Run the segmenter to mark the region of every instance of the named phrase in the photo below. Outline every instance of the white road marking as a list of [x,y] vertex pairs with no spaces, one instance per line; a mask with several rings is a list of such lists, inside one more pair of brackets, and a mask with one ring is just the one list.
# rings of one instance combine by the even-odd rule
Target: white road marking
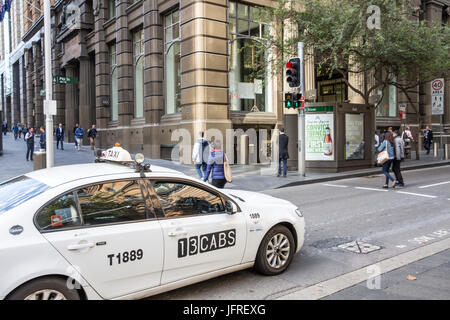
[[397,245],[396,247],[401,249],[406,248],[406,245]]
[[402,267],[414,262],[433,255],[448,249],[450,245],[450,238],[444,240],[432,243],[381,261],[374,264],[342,275],[290,293],[277,297],[276,300],[317,300],[323,298],[360,283],[366,281],[371,278],[371,274],[368,272],[369,268],[374,266],[379,268],[381,270],[380,275]]
[[450,184],[450,181],[445,181],[447,182],[443,182],[430,185],[422,186],[418,188],[420,189],[429,188],[431,187],[443,185],[448,184]]
[[323,184],[324,186],[335,187],[344,188],[348,188],[348,186],[341,185],[327,184]]
[[428,195],[413,193],[401,191],[397,191],[397,193],[405,194],[410,195],[423,197],[430,198],[437,198],[437,196]]
[[361,187],[355,187],[355,189],[366,190],[373,191],[384,192],[388,192],[388,190],[380,189],[371,188]]

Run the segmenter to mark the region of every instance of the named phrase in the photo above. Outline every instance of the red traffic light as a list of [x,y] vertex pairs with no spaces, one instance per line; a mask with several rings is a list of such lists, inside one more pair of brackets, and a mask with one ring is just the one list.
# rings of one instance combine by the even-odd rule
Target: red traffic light
[[290,61],[286,63],[286,67],[289,68],[293,68],[293,63]]

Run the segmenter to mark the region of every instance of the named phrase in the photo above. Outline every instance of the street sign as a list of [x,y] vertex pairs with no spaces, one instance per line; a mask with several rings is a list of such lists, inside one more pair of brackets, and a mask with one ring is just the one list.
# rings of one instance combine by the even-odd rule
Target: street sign
[[407,104],[399,104],[399,116],[401,120],[402,118],[402,120],[406,119],[406,112]]
[[432,111],[432,115],[443,115],[444,113],[444,79],[442,78],[438,78],[440,79],[436,79],[431,82],[431,99]]
[[53,78],[53,82],[56,84],[78,84],[78,78],[74,77],[55,76],[54,76]]

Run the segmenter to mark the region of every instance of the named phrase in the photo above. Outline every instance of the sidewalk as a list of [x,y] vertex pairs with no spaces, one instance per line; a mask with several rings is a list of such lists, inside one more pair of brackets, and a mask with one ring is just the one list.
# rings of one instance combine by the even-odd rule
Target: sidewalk
[[[242,189],[252,191],[258,191],[322,182],[381,174],[381,168],[377,167],[368,169],[337,173],[306,173],[306,177],[302,177],[296,172],[289,171],[286,178],[276,176],[277,169],[276,165],[273,166],[259,165],[232,165],[233,177],[233,182],[226,185],[226,188],[237,189]],[[26,145],[23,139],[15,141],[12,134],[8,132],[8,135],[3,137],[3,156],[0,156],[0,182],[31,171],[33,170],[33,162],[25,160],[26,150]],[[93,151],[87,146],[83,146],[83,151],[77,151],[73,143],[64,143],[65,150],[59,150],[55,148],[55,166],[85,163],[93,163],[95,158]],[[402,170],[410,170],[437,166],[450,165],[450,160],[441,160],[442,152],[438,158],[434,158],[433,154],[427,155],[423,153],[420,160],[405,160],[402,164]],[[198,177],[193,165],[184,165],[172,161],[157,159],[147,159],[151,164],[177,170],[193,177]],[[415,159],[414,152],[411,159]]]

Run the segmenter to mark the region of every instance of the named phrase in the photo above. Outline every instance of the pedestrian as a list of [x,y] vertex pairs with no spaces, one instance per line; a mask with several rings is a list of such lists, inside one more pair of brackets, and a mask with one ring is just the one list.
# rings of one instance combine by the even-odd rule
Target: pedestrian
[[374,138],[374,152],[375,162],[375,166],[377,166],[377,160],[376,162],[378,151],[377,153],[378,148],[380,145],[380,138],[376,130],[375,129]]
[[82,127],[78,127],[75,132],[75,139],[77,143],[77,147],[78,151],[81,151],[82,144],[82,140],[84,135],[84,129]]
[[18,127],[18,138],[21,139],[22,129],[23,124],[20,124],[19,122]]
[[46,135],[45,128],[46,127],[42,126],[40,128],[40,139],[39,143],[40,145],[40,149],[46,150],[44,149],[46,149]]
[[209,157],[210,149],[210,143],[205,139],[204,138],[204,132],[200,131],[199,134],[198,138],[194,145],[192,156],[192,159],[195,165],[195,167],[200,179],[204,178],[207,167],[207,161]]
[[277,178],[281,176],[281,165],[283,162],[283,177],[287,177],[287,161],[289,157],[288,150],[288,146],[289,138],[285,133],[285,129],[281,127],[280,131],[279,140],[279,162]]
[[389,181],[390,179],[393,183],[392,187],[395,188],[396,184],[396,182],[394,178],[390,175],[389,171],[393,161],[394,157],[394,147],[393,134],[389,131],[388,130],[385,134],[385,138],[383,142],[381,144],[378,149],[379,152],[386,150],[388,154],[389,158],[382,166],[382,171],[383,173],[386,177],[385,184],[382,188],[388,188],[389,186]]
[[18,124],[14,124],[12,128],[13,133],[14,135],[14,139],[16,140],[18,139],[18,135],[19,129]]
[[93,124],[91,128],[91,129],[88,130],[88,136],[90,140],[90,144],[91,150],[94,150],[95,146],[95,140],[97,135],[97,131],[95,125]]
[[388,130],[384,129],[380,136],[380,144],[385,140],[385,136],[387,131]]
[[8,128],[8,125],[6,121],[4,121],[2,125],[2,131],[5,136],[6,136]]
[[76,137],[76,131],[79,127],[79,126],[78,122],[73,129],[74,138],[75,144],[75,148],[79,147],[78,146],[77,138]]
[[433,141],[433,133],[429,126],[427,124],[426,129],[424,132],[424,149],[428,150],[426,154],[429,155],[431,147],[431,145]]
[[28,131],[28,125],[26,124],[25,123],[22,127],[22,132],[24,140],[25,141],[26,141],[25,137]]
[[27,146],[26,160],[28,161],[29,157],[33,162],[34,144],[34,129],[32,128],[31,127],[25,137],[25,139]]
[[225,175],[225,171],[224,164],[227,160],[226,154],[222,150],[222,145],[220,140],[215,140],[215,141],[207,162],[207,166],[205,174],[202,181],[207,181],[212,170],[212,185],[218,188],[223,188],[227,182]]
[[58,126],[57,130],[56,128],[56,133],[55,133],[57,141],[57,149],[59,149],[59,144],[61,144],[61,150],[64,150],[63,144],[64,136],[64,130],[62,125],[61,122]]
[[405,144],[404,140],[400,137],[399,132],[396,130],[393,135],[394,139],[394,145],[395,149],[394,150],[395,156],[393,160],[393,164],[392,169],[395,175],[396,179],[396,186],[404,187],[404,181],[401,173],[401,169],[400,166],[405,157]]
[[410,127],[408,126],[406,126],[406,128],[402,134],[402,139],[404,140],[405,144],[405,146],[407,146],[412,142],[414,142],[414,139],[410,130]]

